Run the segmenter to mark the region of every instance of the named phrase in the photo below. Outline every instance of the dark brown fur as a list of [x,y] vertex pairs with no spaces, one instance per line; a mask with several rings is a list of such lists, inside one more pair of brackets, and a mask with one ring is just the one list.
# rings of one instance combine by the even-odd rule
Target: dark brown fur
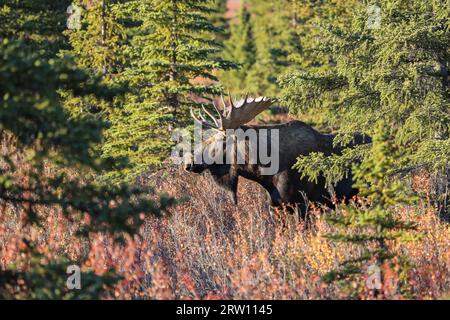
[[[306,210],[306,200],[332,206],[331,195],[325,186],[325,180],[320,176],[317,183],[311,182],[306,178],[301,179],[298,171],[292,168],[299,155],[307,155],[313,152],[322,152],[327,155],[340,151],[333,148],[333,140],[334,136],[321,134],[305,123],[298,121],[293,121],[285,124],[262,126],[240,126],[244,131],[250,128],[257,130],[266,129],[279,129],[279,146],[280,160],[278,173],[273,175],[261,175],[261,164],[238,164],[187,164],[186,170],[197,173],[207,171],[219,185],[230,191],[235,202],[237,205],[237,189],[239,176],[254,181],[262,186],[267,192],[270,199],[270,206],[276,207],[288,205],[299,208],[303,214]],[[341,181],[335,186],[334,191],[337,198],[349,198],[356,194],[357,190],[352,187],[353,183],[350,174],[347,179]],[[357,136],[354,144],[366,143],[365,139]]]

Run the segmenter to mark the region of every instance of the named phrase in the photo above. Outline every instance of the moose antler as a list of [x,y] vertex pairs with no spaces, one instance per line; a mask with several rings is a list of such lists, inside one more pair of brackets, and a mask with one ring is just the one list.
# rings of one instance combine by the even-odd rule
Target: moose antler
[[247,93],[244,99],[234,102],[229,94],[229,104],[228,107],[223,96],[221,96],[223,107],[222,112],[213,101],[214,108],[219,115],[219,119],[217,119],[202,105],[203,112],[213,121],[208,121],[204,115],[199,111],[199,117],[197,117],[191,107],[191,116],[199,123],[203,126],[217,130],[224,131],[227,129],[235,129],[255,118],[258,114],[270,107],[274,100],[270,98],[264,97],[254,98],[256,99],[249,98]]

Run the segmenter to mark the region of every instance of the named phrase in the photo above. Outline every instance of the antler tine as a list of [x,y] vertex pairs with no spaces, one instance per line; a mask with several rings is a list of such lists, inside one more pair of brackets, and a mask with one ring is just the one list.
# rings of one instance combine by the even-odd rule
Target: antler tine
[[235,107],[233,101],[230,91],[228,91],[229,105],[230,103],[229,109],[229,113],[228,111],[227,117],[231,112],[234,107]]
[[[214,116],[207,110],[203,104],[202,103],[202,108],[205,113],[213,120],[214,124],[218,127],[220,127],[220,126]],[[216,109],[214,102],[213,103],[213,104]]]
[[268,108],[269,108],[273,101],[270,99],[265,97],[253,98],[249,98],[249,93],[247,93],[244,98],[238,101],[236,105],[234,105],[230,112],[222,122],[222,127],[231,129],[235,129],[244,124],[247,123],[253,119],[259,114]]
[[248,103],[247,102],[249,96],[249,93],[247,92],[244,99],[244,103]]
[[201,124],[202,124],[202,121],[198,119],[193,110],[191,106],[190,110],[190,114],[193,119],[197,122]]
[[197,117],[191,107],[190,109],[190,113],[194,120],[200,124],[200,125],[208,127],[214,129],[219,129],[205,119],[201,113],[199,113],[199,115],[202,120],[201,120]]
[[221,94],[221,99],[223,106],[224,112],[226,109],[226,103],[222,93]]
[[199,116],[203,123],[204,121],[205,123],[209,121],[207,120],[206,119],[201,112],[199,112]]
[[[190,112],[195,121],[205,126],[222,132],[228,129],[236,129],[242,125],[249,122],[262,112],[268,108],[275,100],[270,98],[264,97],[253,98],[249,97],[249,93],[246,93],[244,99],[234,103],[230,93],[229,95],[230,106],[226,106],[223,95],[221,95],[222,102],[224,103],[224,110],[221,112],[214,101],[212,101],[214,108],[219,115],[219,119],[213,116],[213,115],[203,104],[202,107],[203,112],[200,110],[197,115],[190,107]],[[207,115],[214,123],[213,125],[206,117]]]

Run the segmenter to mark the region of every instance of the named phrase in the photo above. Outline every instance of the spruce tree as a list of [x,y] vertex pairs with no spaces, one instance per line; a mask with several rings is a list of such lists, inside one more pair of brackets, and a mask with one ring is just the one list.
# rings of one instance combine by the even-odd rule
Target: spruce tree
[[[221,93],[214,71],[234,67],[234,64],[217,55],[223,49],[214,37],[222,31],[208,20],[212,12],[211,2],[206,0],[200,1],[185,0],[181,1],[168,0],[158,1],[147,0],[136,2],[135,19],[139,24],[130,40],[133,57],[129,66],[123,73],[130,86],[130,91],[121,107],[110,115],[111,127],[107,133],[104,154],[115,156],[128,156],[133,164],[133,170],[125,172],[125,176],[131,177],[160,165],[169,154],[171,143],[170,138],[172,129],[185,127],[190,122],[189,108],[198,106],[197,100],[212,94]],[[112,172],[111,176],[122,176],[123,173]]]
[[[283,47],[285,50],[286,67],[282,68],[279,72],[278,80],[286,74],[291,74],[294,72],[311,72],[321,70],[327,70],[331,73],[335,67],[335,63],[331,54],[321,50],[320,46],[323,41],[323,33],[322,29],[329,24],[340,26],[346,26],[351,23],[352,15],[352,11],[357,0],[289,0],[284,2],[284,6],[287,10],[285,17],[287,28],[287,39]],[[308,110],[303,110],[297,114],[298,117],[323,131],[331,130],[327,115],[319,111],[308,112]],[[281,90],[277,89],[278,94]]]
[[124,1],[112,0],[107,0],[85,1],[81,0],[76,4],[82,9],[83,27],[79,30],[67,31],[72,46],[71,51],[77,58],[78,63],[80,67],[88,69],[93,72],[101,74],[106,77],[112,77],[124,63],[121,45],[125,36],[125,27],[122,22],[121,17],[121,5]]
[[47,0],[42,0],[38,1],[32,0],[0,0],[0,37],[7,38],[21,39],[28,45],[32,46],[36,50],[44,50],[51,55],[56,53],[62,48],[66,47],[67,41],[63,33],[66,28],[66,13],[67,7],[71,4],[70,0],[59,1]]
[[[2,147],[0,157],[0,198],[3,208],[12,207],[25,217],[23,223],[44,227],[42,223],[43,215],[49,207],[58,209],[68,221],[79,221],[88,215],[91,222],[78,231],[80,236],[88,236],[92,233],[103,232],[113,235],[116,240],[123,240],[124,234],[136,234],[143,222],[141,213],[159,215],[163,207],[150,199],[151,190],[132,188],[124,184],[114,186],[95,182],[95,177],[105,170],[111,170],[120,164],[109,159],[101,159],[95,156],[97,146],[102,140],[102,132],[106,125],[89,115],[74,118],[65,110],[59,92],[66,91],[75,96],[95,95],[99,98],[111,100],[114,93],[85,72],[75,67],[75,63],[69,59],[47,58],[47,52],[36,52],[26,43],[16,40],[0,39],[0,48],[0,135]],[[13,266],[0,272],[0,296],[4,298],[98,298],[103,292],[103,285],[111,285],[115,280],[109,276],[100,277],[90,273],[84,274],[86,282],[82,290],[69,291],[64,284],[67,277],[65,270],[70,261],[64,257],[46,264],[43,253],[39,251],[26,233],[23,241],[26,246],[23,254],[29,257],[29,269],[19,269]],[[82,261],[73,261],[69,264],[81,265]]]
[[246,6],[247,6],[245,1],[243,1],[236,20],[232,22],[230,29],[230,38],[225,43],[225,48],[224,53],[226,58],[239,64],[241,66],[236,70],[225,71],[221,74],[220,79],[223,85],[229,90],[235,93],[245,94],[247,90],[247,77],[256,61],[256,49],[254,39],[251,15]]
[[[392,144],[386,125],[380,122],[375,133],[372,147],[369,152],[369,156],[360,164],[352,166],[357,187],[360,191],[361,205],[342,206],[339,211],[345,214],[335,213],[327,219],[334,225],[337,226],[340,232],[326,235],[328,238],[336,242],[353,243],[360,247],[362,251],[357,257],[342,262],[338,269],[325,274],[324,280],[328,282],[337,281],[347,285],[351,280],[359,282],[365,278],[360,276],[365,273],[370,265],[379,272],[377,280],[369,283],[375,294],[379,293],[383,283],[383,268],[386,263],[391,264],[396,257],[392,249],[396,243],[417,240],[420,235],[412,233],[416,226],[411,222],[402,221],[394,210],[401,204],[405,205],[412,204],[415,198],[399,179],[393,179],[390,174],[395,163],[402,155],[399,147]],[[407,257],[397,256],[397,261],[405,266]],[[362,283],[363,287],[357,286],[352,295],[365,287],[366,283]]]
[[286,0],[276,0],[266,1],[248,0],[250,10],[252,14],[254,39],[256,48],[256,62],[251,69],[247,77],[247,86],[246,90],[258,95],[277,96],[280,90],[277,84],[277,78],[290,63],[289,59],[289,55],[296,51],[298,47],[298,39],[292,21],[292,16],[293,2]]
[[230,34],[229,25],[229,21],[226,16],[228,8],[227,3],[229,2],[226,0],[212,0],[212,12],[210,15],[210,20],[213,25],[218,28],[222,30],[222,33],[216,34],[216,38],[219,43],[223,43],[228,38]]
[[[65,31],[71,45],[62,55],[73,56],[78,66],[89,72],[93,77],[100,76],[107,86],[125,89],[126,85],[121,76],[128,62],[126,53],[128,49],[127,34],[127,28],[131,23],[128,8],[130,1],[114,0],[101,0],[91,1],[79,0],[74,2],[81,10],[81,24],[79,29],[71,29]],[[94,96],[82,99],[63,93],[66,107],[74,116],[83,113],[93,113],[106,120],[109,114],[119,103],[118,99],[111,103],[106,103],[96,100]]]
[[351,13],[357,0],[323,0],[319,1],[313,0],[292,0],[292,24],[299,39],[298,48],[290,53],[290,59],[294,62],[291,66],[297,69],[307,71],[311,69],[319,69],[323,70],[335,67],[334,66],[333,56],[325,54],[319,50],[319,46],[322,41],[323,32],[322,28],[329,24],[340,27],[344,27],[351,23],[352,14]]
[[[335,144],[345,144],[353,139],[355,131],[371,136],[378,124],[383,121],[389,129],[392,142],[404,147],[405,153],[392,164],[392,173],[407,175],[421,168],[444,176],[444,191],[447,183],[450,154],[449,126],[450,120],[448,88],[448,45],[449,35],[446,2],[438,0],[428,1],[385,1],[356,5],[352,23],[341,27],[331,24],[322,29],[322,42],[317,50],[324,56],[331,56],[335,67],[329,70],[313,69],[306,71],[295,71],[282,78],[280,82],[284,89],[283,99],[293,113],[311,112],[322,113],[331,127],[339,128]],[[313,154],[299,159],[298,169],[314,176],[320,171],[334,182],[343,177],[349,168],[349,163],[366,158],[368,148],[345,149],[342,156],[327,157],[322,154]],[[380,10],[370,11],[370,5],[378,5]],[[373,19],[378,20],[379,24],[371,24]],[[379,12],[379,16],[369,16],[374,13]]]

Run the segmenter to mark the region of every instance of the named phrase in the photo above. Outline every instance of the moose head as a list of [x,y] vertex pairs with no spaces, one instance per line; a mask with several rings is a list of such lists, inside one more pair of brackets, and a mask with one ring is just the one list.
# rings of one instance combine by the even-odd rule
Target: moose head
[[[236,143],[239,137],[244,137],[250,128],[243,126],[252,120],[259,114],[270,107],[274,100],[266,97],[261,97],[253,99],[246,95],[244,99],[234,102],[230,95],[227,104],[223,96],[221,96],[222,106],[221,111],[214,101],[212,104],[217,115],[216,117],[203,106],[201,111],[196,115],[191,108],[191,115],[197,125],[207,129],[211,132],[208,138],[205,138],[199,148],[194,151],[194,155],[200,155],[200,161],[195,161],[193,157],[185,163],[185,170],[190,172],[197,173],[209,172],[215,181],[227,190],[231,192],[233,200],[237,205],[237,187],[239,170],[242,166],[249,163],[248,155],[256,151],[257,146],[251,145],[247,141],[245,147],[250,148],[247,154],[238,152]],[[237,165],[236,157],[242,155],[241,166]],[[257,160],[255,160],[253,165],[257,165]]]
[[[317,202],[332,206],[331,199],[332,195],[326,187],[324,178],[320,176],[313,182],[304,177],[296,170],[292,169],[299,156],[307,155],[313,152],[320,152],[328,155],[341,152],[338,148],[333,147],[334,136],[319,133],[310,126],[300,121],[292,121],[284,124],[264,125],[246,125],[259,114],[270,107],[275,100],[265,97],[261,97],[253,99],[247,96],[243,99],[235,101],[229,96],[228,105],[222,95],[222,111],[213,103],[217,118],[204,106],[196,114],[191,108],[191,115],[197,125],[214,133],[207,138],[203,139],[202,143],[194,152],[194,157],[185,162],[185,170],[197,174],[207,172],[212,176],[216,183],[230,192],[236,205],[237,203],[237,190],[239,177],[255,181],[266,190],[272,207],[287,206],[294,207],[295,211],[305,214],[309,201]],[[352,186],[351,172],[346,179],[337,183],[334,190],[335,194],[338,198],[349,198],[357,192]],[[277,158],[276,170],[266,170],[273,167],[261,151],[256,149],[270,150],[271,158]],[[370,142],[356,139],[356,144]],[[257,137],[254,139],[245,139],[253,136]],[[196,154],[201,156],[196,159]]]

